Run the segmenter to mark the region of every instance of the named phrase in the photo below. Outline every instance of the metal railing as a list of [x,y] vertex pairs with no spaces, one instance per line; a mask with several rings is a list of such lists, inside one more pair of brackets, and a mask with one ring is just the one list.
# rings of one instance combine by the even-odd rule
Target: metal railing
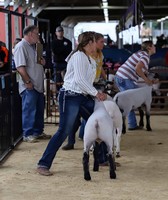
[[[57,85],[61,85],[63,83],[55,83],[52,81],[51,80],[49,75],[46,80],[46,91],[45,95],[46,99],[46,106],[45,119],[45,123],[50,124],[58,124],[59,122],[59,114],[57,96],[58,94]],[[168,115],[168,80],[164,79],[161,79],[160,84],[160,88],[156,91],[160,93],[159,95],[153,93],[152,97],[151,114],[158,115]],[[152,72],[168,74],[168,68],[164,68],[164,70],[161,69],[156,67]],[[116,89],[114,92],[115,86],[111,87],[111,92],[108,91],[108,94],[114,94],[118,91]],[[115,83],[111,84],[114,85],[114,84]]]
[[22,137],[21,115],[21,100],[18,92],[18,88],[17,83],[15,78],[16,76],[14,73],[11,77],[11,74],[0,75],[0,161],[9,153],[19,141]]

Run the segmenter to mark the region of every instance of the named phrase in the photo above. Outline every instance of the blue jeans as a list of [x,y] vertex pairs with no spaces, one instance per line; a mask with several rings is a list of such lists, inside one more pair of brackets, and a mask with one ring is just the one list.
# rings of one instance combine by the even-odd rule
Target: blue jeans
[[86,123],[87,122],[83,119],[82,118],[81,126],[79,132],[79,138],[83,139],[84,135],[84,130]]
[[74,127],[77,121],[78,122],[79,122],[81,115],[86,121],[92,113],[94,108],[94,100],[90,97],[68,91],[64,91],[64,89],[61,89],[59,93],[59,97],[58,98],[59,102],[59,106],[60,118],[59,127],[57,131],[54,135],[49,142],[47,147],[42,157],[38,162],[38,166],[44,167],[49,169],[51,167],[54,157],[55,157],[58,150],[67,137],[70,132],[71,134],[74,130]]
[[[71,132],[69,132],[68,137],[68,144],[71,145],[75,144],[76,141],[75,140],[76,133],[78,130],[80,126],[82,126],[81,120],[79,116],[79,120],[76,120],[75,124],[74,125],[73,131]],[[84,137],[80,138],[83,139],[83,138]]]
[[[84,129],[86,124],[86,120],[82,119],[82,123],[81,121],[77,122],[76,121],[75,127],[72,133],[69,133],[68,140],[68,144],[71,145],[75,144],[75,136],[78,129],[80,126],[79,133],[79,138],[82,139],[83,139],[84,135]],[[96,89],[100,90],[102,86],[94,84],[94,87],[96,87]]]
[[[134,81],[128,79],[124,79],[117,76],[115,76],[114,79],[116,85],[120,91],[124,91],[129,89],[133,89],[137,88],[137,86],[134,82]],[[136,115],[135,117],[135,113],[132,109],[128,115],[128,128],[134,128],[137,126]]]
[[59,63],[54,63],[53,66],[53,81],[56,82],[63,82],[63,79],[60,72],[65,71],[67,66],[67,63],[66,62],[63,62]]
[[86,122],[83,118],[81,123],[81,121],[79,121],[75,123],[73,132],[69,133],[68,140],[68,144],[71,145],[75,144],[75,139],[76,133],[79,127],[80,127],[79,132],[79,138],[82,139],[83,139],[84,134],[84,130]]
[[42,93],[37,92],[35,89],[29,90],[25,89],[21,94],[22,100],[22,122],[23,136],[27,137],[28,136],[32,135],[37,136],[43,133],[44,125],[44,109],[45,103],[44,98],[44,94]]

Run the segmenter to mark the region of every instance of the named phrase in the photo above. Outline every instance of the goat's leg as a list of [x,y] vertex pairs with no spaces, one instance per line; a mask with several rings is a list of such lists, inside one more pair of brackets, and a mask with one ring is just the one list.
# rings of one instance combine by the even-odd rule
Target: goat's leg
[[[164,108],[165,100],[164,98],[161,98],[160,97],[160,102],[161,104],[160,108]],[[161,94],[161,97],[164,95],[162,94]]]
[[[154,98],[152,103],[157,104],[159,100],[158,98]],[[157,97],[158,96],[154,90],[152,93],[152,96]],[[155,105],[152,105],[152,107],[155,107]]]
[[89,154],[86,152],[84,152],[83,157],[83,165],[84,175],[84,179],[88,181],[92,179],[91,178],[89,170]]
[[110,178],[112,179],[116,179],[116,175],[115,170],[116,170],[115,159],[113,156],[112,150],[113,148],[113,144],[110,144],[109,141],[106,141],[107,148],[108,150],[108,154],[109,166],[109,170]]
[[126,128],[125,117],[123,117],[123,123],[122,134],[125,134],[126,132]]
[[116,157],[119,158],[120,156],[120,148],[121,134],[120,136],[121,132],[119,134],[119,131],[121,130],[117,129],[117,131],[116,135],[117,133],[116,138]]
[[113,132],[113,153],[114,157],[118,157],[116,158],[120,157],[120,143],[121,131],[118,127],[117,129],[114,129]]
[[140,106],[138,109],[140,117],[139,125],[142,129],[144,126],[144,112]]
[[146,127],[147,131],[152,131],[150,124],[150,114],[146,114]]
[[109,154],[108,156],[109,162],[109,166],[110,178],[112,179],[116,179],[115,166],[115,162],[114,162],[112,154]]
[[98,156],[99,150],[99,143],[97,142],[95,142],[94,149],[93,153],[94,159],[93,171],[99,171],[99,154]]

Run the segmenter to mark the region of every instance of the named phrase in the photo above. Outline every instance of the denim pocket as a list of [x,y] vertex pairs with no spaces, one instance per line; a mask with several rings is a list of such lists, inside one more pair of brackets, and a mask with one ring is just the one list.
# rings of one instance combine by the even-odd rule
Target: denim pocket
[[121,87],[122,85],[122,88],[125,84],[125,80],[121,78],[117,77],[115,77],[115,82],[118,87]]
[[118,78],[118,83],[122,85],[125,85],[125,80],[121,78]]

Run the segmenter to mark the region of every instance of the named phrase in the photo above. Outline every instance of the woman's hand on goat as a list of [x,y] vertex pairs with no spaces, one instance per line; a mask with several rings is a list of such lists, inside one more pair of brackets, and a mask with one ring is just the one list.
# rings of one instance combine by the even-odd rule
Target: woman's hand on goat
[[153,80],[151,80],[147,78],[146,77],[145,82],[147,85],[152,85],[153,84]]
[[99,101],[103,101],[107,99],[107,94],[98,92],[96,96],[96,97]]
[[159,79],[155,79],[149,80],[151,79],[146,79],[145,82],[149,85],[151,85],[159,83]]
[[155,84],[159,83],[159,79],[154,79],[153,78],[152,83]]

